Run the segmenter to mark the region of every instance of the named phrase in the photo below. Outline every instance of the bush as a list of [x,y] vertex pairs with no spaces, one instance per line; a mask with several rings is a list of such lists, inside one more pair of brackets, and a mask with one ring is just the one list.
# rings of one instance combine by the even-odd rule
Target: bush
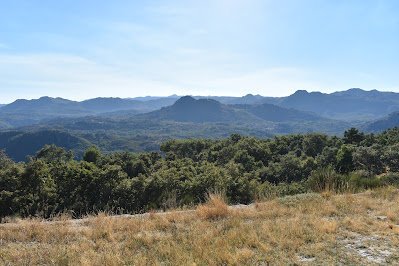
[[312,171],[307,181],[308,188],[312,191],[316,192],[331,191],[336,192],[341,189],[343,185],[342,182],[342,176],[336,172],[330,167],[326,168],[323,168]]
[[384,176],[380,177],[380,179],[379,179],[382,184],[387,185],[399,186],[399,173],[390,173]]
[[215,194],[208,194],[206,203],[198,206],[196,210],[197,215],[204,219],[210,219],[210,220],[222,218],[226,217],[228,214],[228,207],[224,200],[220,192]]

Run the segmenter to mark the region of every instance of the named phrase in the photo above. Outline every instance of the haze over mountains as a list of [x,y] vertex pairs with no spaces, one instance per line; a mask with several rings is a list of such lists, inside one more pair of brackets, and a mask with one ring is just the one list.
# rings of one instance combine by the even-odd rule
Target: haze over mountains
[[164,120],[168,120],[180,122],[229,122],[231,123],[239,121],[247,121],[260,122],[260,119],[250,113],[234,108],[229,105],[222,104],[216,100],[210,99],[199,99],[197,100],[190,96],[184,96],[178,100],[172,105],[150,113],[139,115],[139,117],[143,117],[147,119]]
[[42,97],[38,99],[28,100],[17,100],[14,102],[0,107],[0,127],[2,129],[27,125],[45,121],[49,119],[67,117],[81,117],[89,115],[95,115],[108,112],[113,112],[123,110],[128,110],[132,113],[148,112],[174,103],[175,99],[166,98],[144,101],[122,99],[120,98],[97,98],[78,102],[60,98]]
[[[327,94],[316,92],[298,91],[288,97],[267,97],[249,94],[243,97],[197,96],[141,97],[125,99],[117,98],[97,98],[78,102],[60,98],[44,97],[32,100],[19,100],[0,107],[0,140],[0,149],[4,149],[14,160],[23,160],[25,155],[34,155],[36,148],[45,144],[54,144],[76,150],[77,157],[81,156],[84,149],[93,144],[99,146],[104,152],[125,149],[133,151],[147,151],[158,149],[160,143],[170,138],[224,138],[233,133],[263,137],[270,137],[276,134],[322,132],[332,135],[342,135],[344,131],[354,126],[368,132],[378,132],[399,124],[399,94],[391,92],[367,91],[356,89]],[[25,154],[17,151],[21,144],[30,146]]]
[[387,129],[390,128],[398,127],[399,125],[399,110],[395,112],[391,113],[388,115],[379,119],[374,120],[359,126],[360,131],[369,132],[377,133]]
[[285,99],[278,104],[283,107],[295,108],[295,109],[311,111],[327,117],[344,120],[350,122],[366,121],[375,118],[381,117],[399,109],[399,94],[397,93],[373,91],[365,91],[358,89],[353,89],[345,91],[329,94],[325,94],[318,92],[309,93],[305,91],[298,91]]

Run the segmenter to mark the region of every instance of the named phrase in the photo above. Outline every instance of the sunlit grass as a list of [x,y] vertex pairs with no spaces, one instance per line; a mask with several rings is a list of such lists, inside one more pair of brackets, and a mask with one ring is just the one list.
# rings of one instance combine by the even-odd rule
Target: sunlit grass
[[[259,202],[247,207],[229,208],[220,195],[209,195],[207,203],[200,205],[193,211],[179,212],[153,213],[141,216],[116,218],[102,213],[79,220],[70,220],[68,216],[57,217],[51,221],[44,221],[37,219],[14,219],[0,226],[0,264],[7,265],[163,265],[236,265],[337,264],[374,264],[368,258],[360,255],[356,250],[381,250],[390,255],[380,258],[394,264],[399,263],[399,229],[398,225],[399,209],[399,192],[392,188],[385,188],[357,195],[305,194],[268,201]],[[376,216],[386,216],[384,220],[377,219]]]

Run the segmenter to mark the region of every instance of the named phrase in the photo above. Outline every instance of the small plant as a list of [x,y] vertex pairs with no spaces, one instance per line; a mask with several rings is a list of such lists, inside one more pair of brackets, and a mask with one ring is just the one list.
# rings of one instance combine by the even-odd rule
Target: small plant
[[329,191],[336,192],[342,188],[344,184],[343,184],[341,175],[340,175],[334,171],[331,167],[326,168],[314,170],[309,177],[307,182],[309,187],[312,191],[318,192]]
[[210,220],[222,218],[226,217],[228,214],[228,207],[224,200],[222,194],[221,196],[221,193],[212,194],[214,193],[210,193],[207,195],[207,199],[206,203],[198,206],[196,211],[197,215],[204,219],[210,219]]

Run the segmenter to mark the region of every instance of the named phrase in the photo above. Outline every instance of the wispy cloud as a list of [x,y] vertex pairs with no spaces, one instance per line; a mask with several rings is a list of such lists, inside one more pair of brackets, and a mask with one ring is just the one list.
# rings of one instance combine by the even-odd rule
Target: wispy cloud
[[133,75],[122,72],[116,69],[101,65],[81,57],[55,54],[48,55],[0,56],[0,86],[4,89],[0,91],[0,95],[4,100],[8,97],[5,92],[11,90],[19,98],[35,98],[45,95],[77,99],[84,99],[102,96],[118,96],[125,97],[146,94],[151,94],[151,91],[164,92],[168,92],[172,93],[172,88],[168,88],[163,84],[149,79],[145,80]]
[[[200,68],[196,71],[190,68],[186,69],[177,62],[170,65],[164,65],[158,64],[156,71],[163,72],[162,76],[156,73],[150,75],[153,64],[144,65],[141,73],[128,71],[112,67],[102,65],[81,57],[58,54],[42,54],[38,55],[0,55],[0,87],[12,89],[21,98],[33,98],[45,95],[76,99],[80,100],[100,96],[109,96],[129,97],[141,95],[167,95],[175,93],[182,94],[235,95],[239,96],[248,93],[259,93],[265,95],[279,95],[292,92],[294,88],[302,88],[317,87],[318,85],[306,80],[307,73],[298,69],[283,68],[265,69],[258,71],[234,76],[222,69],[217,70],[217,68],[207,69]],[[2,98],[8,97],[0,92]],[[176,69],[180,70],[177,74]]]
[[[173,94],[188,95],[222,95],[241,96],[249,93],[267,96],[286,96],[301,88],[311,91],[320,91],[321,87],[325,92],[340,89],[346,89],[352,87],[361,87],[365,89],[379,88],[371,87],[379,81],[366,73],[354,72],[345,74],[349,76],[353,76],[354,80],[363,79],[364,83],[357,83],[333,82],[335,78],[343,73],[325,73],[318,71],[292,67],[252,68],[243,69],[238,66],[230,65],[224,61],[211,66],[209,55],[206,51],[182,51],[189,54],[188,59],[184,57],[175,57],[173,61],[119,64],[106,65],[83,57],[65,54],[0,55],[0,97],[3,103],[10,102],[16,98],[37,98],[45,95],[80,100],[96,97],[129,97],[151,95],[169,95]],[[197,62],[191,61],[198,55],[202,58],[203,62]],[[391,88],[388,83],[383,88]]]

